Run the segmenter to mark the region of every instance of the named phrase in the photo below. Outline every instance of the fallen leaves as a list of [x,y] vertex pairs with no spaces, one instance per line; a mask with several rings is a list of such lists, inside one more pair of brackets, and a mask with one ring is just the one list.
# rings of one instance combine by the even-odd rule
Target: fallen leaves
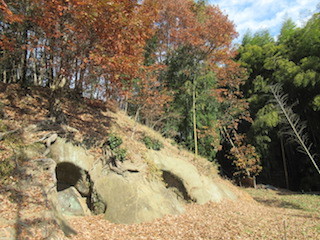
[[[176,216],[167,216],[149,223],[145,223],[129,225],[115,224],[103,219],[103,216],[96,216],[76,218],[72,218],[70,221],[72,225],[79,233],[71,238],[73,240],[96,239],[106,240],[139,239],[157,240],[178,239],[184,240],[205,239],[283,239],[285,233],[288,239],[319,239],[320,235],[316,228],[320,223],[319,218],[310,214],[298,210],[274,208],[264,206],[255,202],[239,201],[226,201],[219,203],[210,203],[203,205],[189,204],[184,215]],[[285,231],[283,221],[286,221],[286,229]]]

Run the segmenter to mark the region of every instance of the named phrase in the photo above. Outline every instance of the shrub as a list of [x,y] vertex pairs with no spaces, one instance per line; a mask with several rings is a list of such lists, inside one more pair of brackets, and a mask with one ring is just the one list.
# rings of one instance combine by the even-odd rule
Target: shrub
[[147,148],[150,149],[156,150],[159,151],[162,147],[163,149],[163,144],[158,140],[152,138],[148,136],[145,136],[142,140]]
[[113,134],[110,134],[108,139],[107,144],[110,148],[112,150],[113,150],[120,146],[123,142],[121,138]]
[[117,148],[113,150],[113,153],[115,160],[118,160],[122,162],[126,160],[127,150],[123,148]]
[[111,150],[115,161],[116,160],[117,160],[122,162],[126,160],[127,150],[123,148],[120,148],[120,146],[123,142],[121,138],[120,137],[115,135],[116,134],[110,134],[107,141],[107,144]]

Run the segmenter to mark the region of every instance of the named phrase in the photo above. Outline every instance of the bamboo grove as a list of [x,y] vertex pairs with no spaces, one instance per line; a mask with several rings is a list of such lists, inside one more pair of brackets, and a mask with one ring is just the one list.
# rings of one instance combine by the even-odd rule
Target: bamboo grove
[[255,146],[257,152],[261,157],[263,170],[259,177],[261,181],[295,190],[312,191],[318,191],[320,187],[319,161],[320,133],[320,100],[320,21],[318,8],[304,25],[299,28],[290,18],[283,20],[281,31],[276,41],[266,29],[253,33],[248,32],[244,37],[237,58],[248,71],[249,77],[241,88],[250,105],[250,115],[253,119],[252,124],[244,129],[251,144]]

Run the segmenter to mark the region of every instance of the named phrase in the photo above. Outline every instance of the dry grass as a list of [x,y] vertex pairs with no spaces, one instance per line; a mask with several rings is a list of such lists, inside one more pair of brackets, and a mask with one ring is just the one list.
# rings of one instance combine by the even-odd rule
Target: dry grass
[[142,155],[146,150],[145,144],[140,141],[146,135],[152,138],[160,141],[164,146],[163,150],[167,155],[183,159],[193,164],[197,168],[200,173],[210,177],[214,177],[218,176],[218,172],[217,167],[206,159],[200,156],[195,158],[194,154],[186,150],[174,145],[174,140],[165,138],[159,133],[154,131],[146,126],[136,122],[132,119],[128,117],[125,113],[120,111],[116,113],[108,113],[110,118],[114,119],[114,121],[111,129],[118,134],[124,141],[124,147],[128,149],[129,151],[129,155],[133,153],[130,150],[134,151],[133,155]]

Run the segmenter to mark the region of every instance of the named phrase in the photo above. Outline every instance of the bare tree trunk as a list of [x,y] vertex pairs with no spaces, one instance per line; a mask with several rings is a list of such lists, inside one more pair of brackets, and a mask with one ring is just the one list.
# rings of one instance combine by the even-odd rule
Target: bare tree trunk
[[198,139],[197,134],[196,111],[196,92],[195,79],[193,79],[193,88],[192,92],[193,96],[193,125],[194,139],[195,153],[194,151],[196,158],[198,155]]
[[47,73],[47,63],[46,61],[47,57],[46,59],[47,53],[46,55],[45,49],[41,50],[42,52],[41,57],[39,61],[38,76],[38,81],[39,85],[43,85],[42,86],[46,83],[44,81],[46,73]]
[[21,61],[22,68],[21,79],[21,86],[24,88],[26,88],[28,84],[27,81],[27,64],[28,58],[27,60],[28,48],[28,29],[24,30],[24,35],[23,35],[25,47]]
[[65,86],[66,82],[67,82],[65,77],[64,76],[60,76],[58,77],[52,81],[52,85],[50,86],[51,90],[51,92],[49,98],[49,108],[50,116],[55,122],[59,124],[63,124],[67,123],[67,120],[66,116],[63,112],[61,104],[61,100],[63,96],[63,89]]
[[7,73],[5,68],[3,71],[3,82],[6,83],[7,83]]
[[18,78],[18,65],[17,65],[15,60],[13,60],[12,65],[12,67],[10,71],[10,78],[7,80],[9,80],[8,83],[16,83]]
[[40,85],[38,81],[37,72],[36,60],[37,58],[36,53],[36,49],[34,49],[33,52],[33,65],[32,63],[33,71],[33,84],[36,86]]
[[13,79],[13,83],[17,83],[20,82],[21,78],[21,69],[22,71],[21,66],[20,64],[17,64],[16,69],[16,77],[17,78]]
[[[75,84],[74,93],[75,91],[74,97],[78,99],[82,98],[84,86],[83,85],[83,80],[85,69],[81,69],[79,66],[81,65],[81,61],[77,59],[75,62],[76,68],[75,72],[76,72],[75,80]],[[71,85],[69,83],[67,87]]]
[[[2,81],[3,83],[7,83],[7,66],[4,62],[3,66],[2,77]],[[3,50],[3,55],[4,59],[6,59],[6,55],[7,55],[5,50]]]
[[90,99],[93,99],[94,98],[94,94],[96,90],[97,89],[93,86],[95,85],[91,85],[90,95]]
[[134,122],[137,122],[139,117],[139,112],[140,114],[141,107],[139,107],[136,112],[134,120],[136,121]]
[[138,122],[139,113],[142,107],[139,107],[136,112],[134,120],[135,120],[134,126],[132,130],[131,138],[132,140],[135,134],[138,123],[137,120]]

